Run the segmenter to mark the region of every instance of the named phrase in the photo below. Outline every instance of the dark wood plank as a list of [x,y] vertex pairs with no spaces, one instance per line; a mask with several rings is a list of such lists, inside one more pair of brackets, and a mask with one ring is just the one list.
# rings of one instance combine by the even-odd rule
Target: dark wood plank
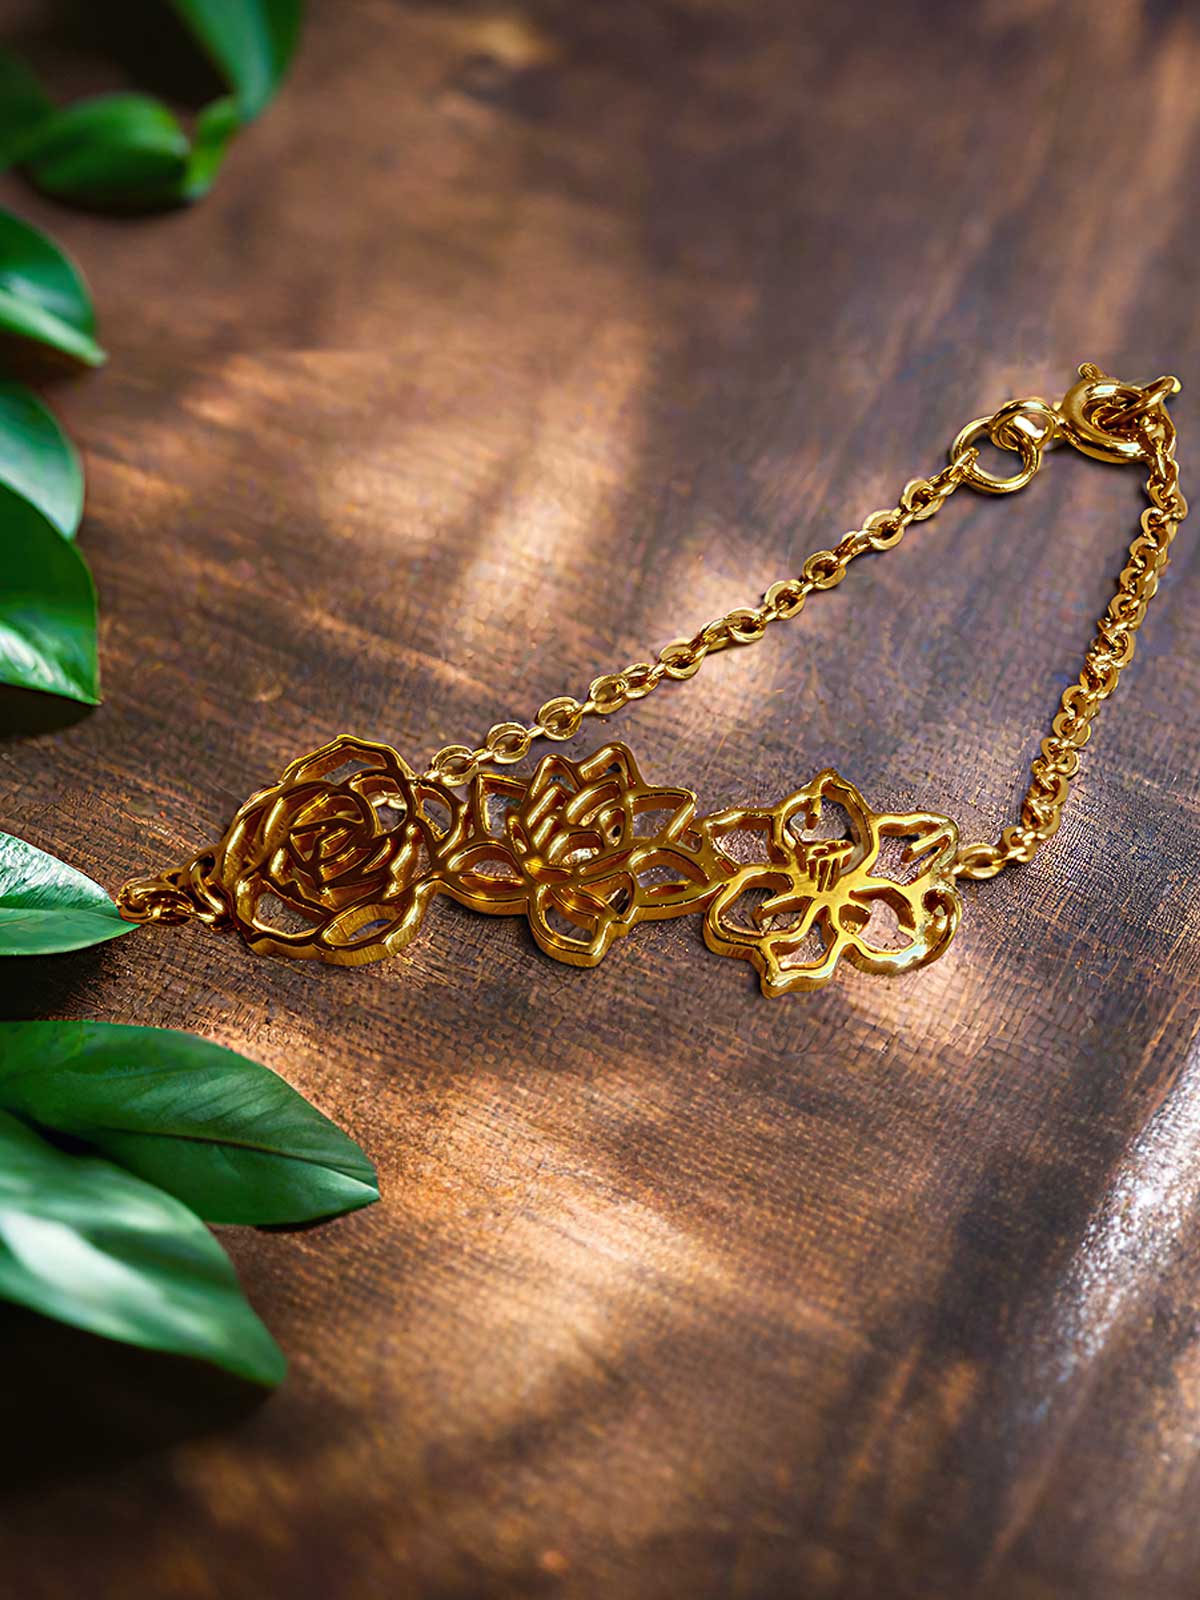
[[[1020,1597],[1194,1596],[1199,1562],[1198,928],[1200,646],[1193,530],[1186,526],[1133,668],[1103,718],[1061,833],[1033,866],[971,891],[962,933],[942,963],[893,984],[849,973],[819,995],[764,1002],[746,968],[704,952],[691,920],[644,930],[588,974],[540,958],[523,928],[444,909],[404,958],[354,973],[255,960],[221,937],[163,930],[19,972],[6,998],[18,1010],[189,1027],[266,1060],[357,1135],[381,1166],[386,1203],[321,1231],[229,1237],[251,1295],[293,1356],[289,1385],[265,1405],[36,1323],[6,1320],[4,1586],[20,1596],[243,1596]],[[5,825],[111,883],[201,844],[282,763],[344,728],[392,740],[414,758],[534,707],[758,592],[939,461],[959,425],[1015,393],[1061,392],[1083,358],[1132,378],[1200,374],[1193,282],[1200,35],[1185,3],[828,6],[701,0],[423,4],[316,0],[295,77],[202,207],[130,223],[60,211],[6,180],[3,196],[66,242],[91,274],[112,365],[53,397],[89,459],[86,547],[103,596],[106,705],[64,731],[0,745]],[[975,835],[1010,819],[1029,758],[1109,592],[1139,506],[1136,476],[1058,455],[1024,495],[954,505],[756,649],[730,653],[612,722],[657,779],[694,784],[707,804],[780,795],[829,762],[894,804],[944,807]],[[120,79],[70,16],[10,3],[12,29],[71,91]],[[1177,403],[1186,483],[1200,440],[1192,392]]]

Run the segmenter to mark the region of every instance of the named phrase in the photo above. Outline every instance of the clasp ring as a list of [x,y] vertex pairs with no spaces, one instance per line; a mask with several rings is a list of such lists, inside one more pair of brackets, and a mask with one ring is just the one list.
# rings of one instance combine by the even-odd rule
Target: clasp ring
[[1091,363],[1080,366],[1080,381],[1070,388],[1058,406],[1063,436],[1077,449],[1092,458],[1111,463],[1137,462],[1146,458],[1146,448],[1138,431],[1127,431],[1137,420],[1164,406],[1167,397],[1180,391],[1179,379],[1167,375],[1144,387],[1125,384],[1103,373]]

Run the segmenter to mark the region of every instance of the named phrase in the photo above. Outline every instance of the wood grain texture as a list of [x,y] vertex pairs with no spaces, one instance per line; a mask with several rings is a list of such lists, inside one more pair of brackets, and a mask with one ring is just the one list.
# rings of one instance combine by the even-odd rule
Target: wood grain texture
[[[941,963],[895,983],[847,972],[821,994],[765,1002],[746,967],[707,954],[692,919],[643,929],[589,974],[538,956],[524,926],[442,907],[404,958],[355,972],[265,962],[204,931],[160,931],[5,974],[11,1010],[188,1027],[266,1061],[354,1133],[380,1165],[384,1204],[314,1232],[229,1235],[250,1295],[293,1358],[287,1388],[258,1407],[215,1381],[6,1315],[0,1573],[21,1600],[294,1596],[818,1600],[1182,1600],[1200,1591],[1200,925],[1200,613],[1195,530],[1188,524],[1121,691],[1105,710],[1060,834],[1033,865],[970,891],[962,932]],[[959,425],[1016,393],[1060,393],[1084,358],[1136,380],[1178,370],[1185,489],[1200,459],[1195,180],[1200,144],[1200,18],[1186,2],[803,5],[784,0],[315,1],[295,75],[199,209],[128,223],[59,210],[6,180],[2,198],[55,232],[90,272],[112,365],[52,396],[88,458],[89,508],[81,538],[102,592],[105,706],[63,731],[0,744],[4,825],[111,884],[199,845],[280,765],[344,728],[391,740],[414,759],[569,690],[758,592],[939,462]],[[1028,761],[1108,596],[1140,505],[1138,477],[1060,454],[1027,492],[1003,503],[965,496],[786,626],[611,721],[654,780],[694,785],[706,806],[779,795],[831,762],[882,803],[947,809],[972,837],[1013,815]],[[64,93],[122,80],[76,12],[9,0],[2,14]]]

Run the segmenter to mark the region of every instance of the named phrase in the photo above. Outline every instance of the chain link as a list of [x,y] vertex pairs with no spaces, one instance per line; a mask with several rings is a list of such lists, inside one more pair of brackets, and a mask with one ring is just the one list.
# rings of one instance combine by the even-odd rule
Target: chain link
[[800,615],[811,593],[831,589],[842,581],[851,562],[863,553],[885,551],[897,545],[910,525],[932,517],[973,470],[979,451],[971,445],[955,451],[949,465],[931,477],[909,480],[894,507],[872,513],[859,528],[848,533],[831,549],[817,551],[806,559],[799,575],[774,582],[756,607],[735,607],[689,636],[672,640],[662,646],[654,662],[636,662],[620,671],[595,677],[583,702],[565,694],[546,701],[530,724],[507,721],[493,725],[481,746],[447,745],[434,755],[425,775],[456,788],[471,781],[484,765],[520,761],[536,739],[567,740],[576,734],[586,717],[613,715],[629,701],[643,698],[667,679],[681,681],[696,675],[708,656],[730,647],[754,644],[762,638],[770,624]]
[[961,847],[955,875],[972,879],[991,879],[1011,863],[1029,863],[1038,849],[1058,831],[1071,783],[1079,771],[1081,752],[1091,735],[1092,723],[1104,702],[1116,689],[1122,669],[1133,659],[1137,633],[1169,558],[1170,545],[1189,507],[1179,487],[1179,468],[1174,458],[1175,428],[1162,405],[1134,419],[1132,434],[1149,469],[1145,488],[1152,505],[1144,512],[1113,596],[1088,648],[1077,680],[1064,691],[1048,734],[1031,764],[1031,780],[1021,804],[1018,822],[1003,828],[999,841],[975,843]]
[[[466,784],[487,764],[518,762],[537,739],[566,740],[576,735],[585,718],[610,715],[656,689],[665,679],[683,681],[697,674],[707,657],[731,646],[757,643],[772,623],[800,615],[812,593],[836,587],[858,555],[892,549],[911,525],[933,516],[961,484],[989,494],[1006,494],[1024,487],[1040,468],[1043,451],[1062,440],[1106,462],[1146,462],[1148,506],[1113,597],[1087,650],[1079,677],[1065,692],[1035,759],[1017,822],[1004,828],[998,841],[963,844],[953,869],[956,876],[974,879],[992,878],[1011,863],[1025,863],[1055,834],[1095,716],[1133,657],[1136,635],[1169,557],[1169,547],[1187,511],[1174,454],[1176,435],[1163,401],[1179,388],[1175,378],[1163,378],[1143,388],[1123,385],[1087,364],[1079,369],[1081,379],[1056,407],[1037,397],[1012,401],[961,429],[951,448],[949,465],[933,476],[908,481],[894,507],[874,512],[832,548],[810,554],[798,575],[773,582],[757,606],[734,608],[690,635],[664,643],[653,662],[643,661],[593,679],[585,701],[564,694],[545,702],[532,723],[500,722],[493,726],[481,746],[449,745],[438,751],[425,775],[454,787]],[[984,439],[1018,456],[1020,469],[1005,479],[979,467],[976,440]]]
[[217,860],[214,851],[208,849],[199,852],[185,865],[162,874],[130,880],[118,892],[116,903],[123,917],[132,922],[158,922],[169,925],[197,920],[210,926],[223,928],[232,926],[229,902],[212,877]]

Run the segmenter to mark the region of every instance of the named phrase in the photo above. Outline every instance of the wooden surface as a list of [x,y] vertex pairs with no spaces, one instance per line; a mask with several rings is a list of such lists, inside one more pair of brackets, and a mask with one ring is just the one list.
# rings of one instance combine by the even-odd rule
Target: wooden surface
[[[747,967],[706,953],[694,918],[641,930],[588,974],[538,956],[523,925],[440,908],[406,957],[357,972],[265,962],[204,931],[163,931],[5,975],[10,1010],[190,1027],[270,1063],[358,1137],[380,1166],[385,1203],[321,1230],[228,1236],[251,1297],[292,1356],[288,1386],[260,1406],[216,1380],[5,1314],[0,1587],[20,1598],[509,1597],[1167,1600],[1200,1594],[1200,930],[1197,919],[1200,590],[1189,524],[1119,695],[1106,709],[1060,835],[1032,866],[970,891],[961,934],[939,965],[895,983],[847,972],[820,995],[764,1001]],[[530,0],[504,5],[315,0],[300,61],[283,95],[194,212],[126,223],[59,210],[6,180],[2,198],[53,230],[89,271],[112,364],[52,397],[88,457],[86,548],[102,593],[105,706],[64,730],[0,744],[5,825],[112,884],[208,840],[248,792],[341,728],[391,740],[416,760],[747,601],[939,461],[959,425],[1016,393],[1061,393],[1084,358],[1137,380],[1175,369],[1186,488],[1200,460],[1195,181],[1200,143],[1200,24],[1186,3],[797,5],[786,0]],[[1138,477],[1061,453],[1024,494],[1002,503],[966,496],[752,650],[730,652],[611,723],[657,781],[692,783],[707,806],[780,795],[831,762],[882,803],[946,808],[972,836],[1011,819],[1029,759],[1109,593],[1140,505]],[[76,9],[8,0],[8,20],[64,94],[124,80]]]

